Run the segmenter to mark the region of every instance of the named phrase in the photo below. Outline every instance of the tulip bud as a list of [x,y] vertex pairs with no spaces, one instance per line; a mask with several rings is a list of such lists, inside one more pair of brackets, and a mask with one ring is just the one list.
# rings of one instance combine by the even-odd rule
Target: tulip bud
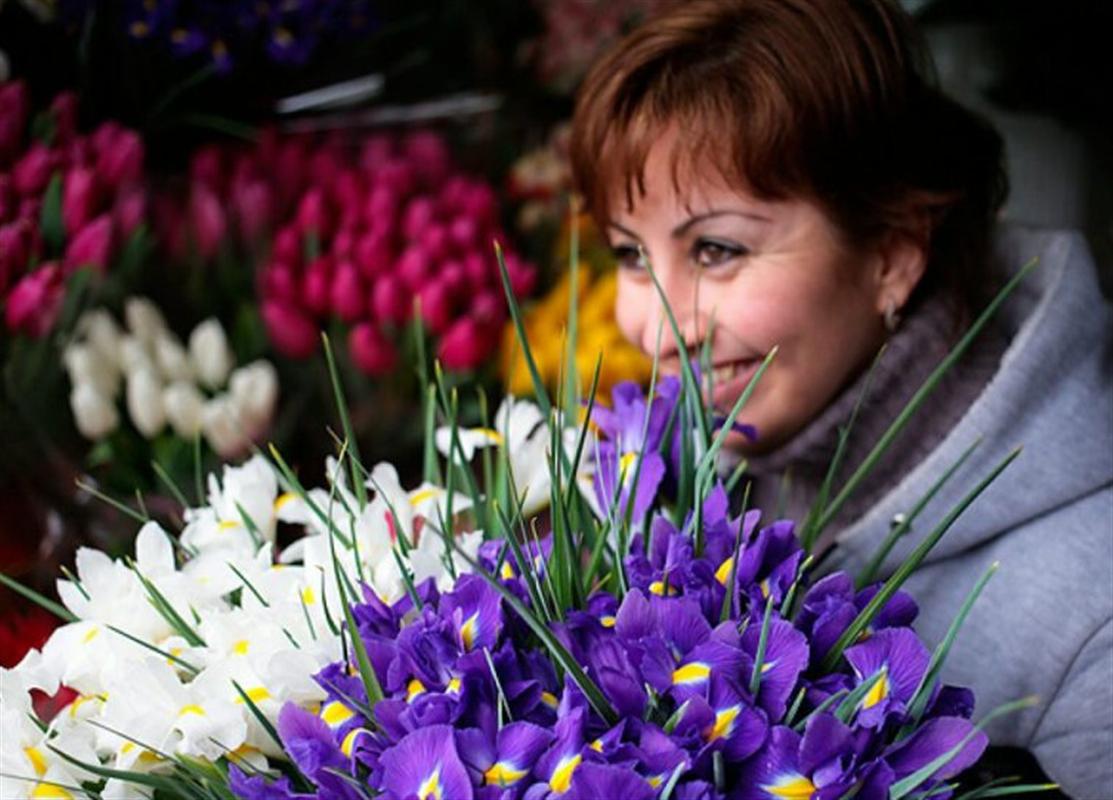
[[94,309],[83,313],[76,323],[76,332],[84,338],[85,342],[93,348],[101,359],[115,370],[119,369],[119,350],[122,333],[114,318],[104,309]]
[[27,220],[20,220],[0,226],[0,292],[3,292],[11,281],[24,272],[30,259],[34,242],[34,228]]
[[485,325],[492,327],[500,327],[506,318],[507,310],[506,303],[502,294],[492,289],[486,289],[477,294],[471,304],[471,315]]
[[63,353],[63,362],[73,388],[85,384],[92,386],[102,395],[109,399],[115,398],[119,390],[120,374],[114,363],[106,360],[93,344],[78,343],[68,346]]
[[30,147],[19,161],[13,166],[12,173],[13,185],[17,192],[24,196],[40,196],[45,189],[56,167],[57,159],[54,153],[47,148],[43,143],[37,142]]
[[447,369],[462,371],[473,369],[481,365],[492,349],[494,336],[474,318],[466,317],[456,321],[441,339],[438,348],[438,357]]
[[303,257],[301,232],[295,227],[283,227],[276,235],[271,256],[274,260],[293,265],[300,265]]
[[392,158],[380,166],[376,173],[378,184],[389,189],[398,197],[404,197],[410,195],[414,191],[416,183],[415,173],[411,164],[404,160]]
[[41,338],[53,328],[61,308],[65,288],[62,270],[58,262],[50,262],[23,276],[13,287],[6,300],[5,315],[7,327],[14,332],[22,332],[34,338]]
[[216,145],[204,145],[196,150],[190,159],[189,174],[192,183],[204,185],[214,192],[219,192],[224,182],[224,167],[221,149]]
[[271,340],[279,352],[291,358],[307,358],[316,351],[319,341],[319,330],[311,319],[299,310],[291,305],[278,300],[269,299],[263,302],[261,313]]
[[434,222],[436,214],[434,201],[427,196],[418,196],[409,201],[404,210],[402,224],[403,235],[409,240],[416,241],[420,239],[425,228]]
[[363,316],[365,312],[365,303],[364,290],[355,266],[348,261],[339,265],[334,275],[331,290],[331,305],[334,313],[342,320],[346,322],[353,322]]
[[189,356],[181,343],[175,335],[168,331],[164,331],[154,342],[155,363],[162,378],[167,381],[192,381],[194,376],[194,369]]
[[207,442],[221,458],[227,460],[232,459],[243,453],[249,447],[249,442],[242,432],[242,426],[233,401],[229,395],[221,394],[206,402],[202,410],[202,429]]
[[523,261],[516,255],[508,252],[505,257],[505,264],[513,292],[518,297],[527,297],[533,290],[536,283],[537,272],[534,266]]
[[411,295],[406,289],[398,278],[390,274],[379,276],[372,290],[372,308],[375,318],[384,321],[400,324],[409,319],[412,308],[411,303]]
[[354,257],[361,274],[366,278],[372,278],[389,269],[393,261],[393,249],[391,245],[391,237],[387,234],[380,231],[371,231],[360,237],[356,245]]
[[146,192],[140,187],[136,187],[118,195],[113,211],[113,218],[122,238],[127,238],[146,220],[147,212],[147,201]]
[[116,128],[112,137],[107,140],[98,152],[97,171],[104,183],[110,186],[123,186],[138,181],[142,173],[144,157],[144,145],[137,132],[124,128]]
[[421,317],[433,335],[439,335],[444,332],[452,321],[453,313],[453,306],[449,290],[446,284],[440,281],[436,281],[426,285],[419,293],[420,309]]
[[58,144],[63,145],[67,144],[73,140],[77,132],[78,110],[78,98],[76,93],[72,91],[65,91],[55,97],[50,106],[50,111],[54,124],[54,134],[53,141]]
[[0,168],[5,167],[20,149],[26,125],[29,106],[29,94],[27,86],[23,80],[0,83]]
[[349,225],[343,225],[333,238],[330,249],[330,253],[336,260],[352,260],[359,235],[353,226]]
[[[328,314],[332,302],[331,298],[332,282],[326,259],[317,259],[306,271],[302,279],[301,303],[314,315],[322,318]],[[326,263],[317,264],[322,261]]]
[[449,171],[451,158],[444,140],[437,134],[431,131],[417,131],[406,138],[403,147],[406,156],[415,167],[422,179],[431,184],[441,183]]
[[450,241],[447,227],[439,223],[431,223],[423,229],[419,239],[423,250],[430,261],[437,262],[448,256]]
[[463,202],[460,211],[469,218],[475,220],[480,227],[492,225],[496,222],[497,214],[497,203],[493,188],[483,182],[472,182],[463,198]]
[[379,185],[370,190],[365,201],[363,215],[364,221],[368,227],[374,230],[385,231],[394,228],[398,213],[398,197],[389,186]]
[[465,216],[458,216],[452,220],[449,226],[449,239],[454,246],[462,250],[467,250],[479,244],[478,239],[479,227],[475,220]]
[[70,395],[70,404],[76,426],[81,435],[91,441],[98,441],[117,429],[119,422],[119,415],[114,401],[104,394],[95,385],[88,383],[78,383],[73,388]]
[[262,236],[270,224],[274,212],[272,191],[265,181],[255,180],[240,187],[235,193],[233,201],[241,237],[248,242],[253,241]]
[[226,233],[227,223],[226,216],[218,196],[208,187],[200,183],[195,183],[191,189],[189,205],[189,215],[191,232],[193,236],[193,243],[199,256],[206,261],[213,258],[217,253]]
[[354,326],[349,332],[348,339],[349,353],[357,368],[369,375],[377,377],[387,374],[393,370],[397,361],[397,353],[394,346],[373,323],[364,322]]
[[279,385],[277,372],[270,362],[263,360],[258,360],[233,371],[229,380],[229,393],[249,434],[254,438],[261,435],[270,424],[277,402]]
[[261,280],[263,296],[269,299],[277,299],[292,304],[299,304],[299,295],[296,276],[294,269],[284,262],[272,262],[263,271]]
[[412,290],[417,291],[427,282],[432,261],[423,249],[416,245],[412,245],[403,251],[394,269],[395,274]]
[[69,170],[63,182],[62,219],[66,233],[73,238],[94,216],[99,197],[97,176],[93,170],[87,167],[78,166]]
[[462,264],[460,261],[453,259],[442,263],[437,271],[437,275],[440,281],[444,283],[449,293],[454,296],[463,293],[468,287],[467,277]]
[[194,370],[200,383],[211,390],[223,386],[235,362],[234,356],[231,350],[224,329],[216,318],[209,318],[195,327],[189,338],[189,351]]
[[316,235],[322,241],[330,237],[332,230],[332,216],[324,193],[318,186],[306,192],[299,203],[296,216],[298,226],[303,233]]
[[118,360],[121,371],[127,376],[139,371],[157,372],[157,368],[154,359],[145,342],[136,336],[126,334],[120,337],[118,353]]
[[364,171],[375,173],[381,166],[392,158],[394,153],[394,142],[388,134],[374,134],[365,138],[362,142],[359,161],[360,166]]
[[176,435],[185,439],[192,439],[201,429],[205,399],[196,386],[190,381],[177,381],[163,389],[162,400],[167,418]]
[[10,219],[14,217],[17,204],[10,175],[0,173],[0,222]]
[[157,339],[167,328],[165,320],[160,310],[147,298],[132,296],[125,301],[125,309],[124,316],[128,330],[143,343],[152,346]]
[[487,259],[480,252],[474,251],[465,255],[462,260],[464,271],[470,286],[477,288],[490,284],[494,273]]
[[155,373],[148,369],[139,369],[127,375],[126,392],[126,402],[129,415],[137,430],[147,439],[151,439],[161,432],[166,423],[166,412],[163,403],[161,382]]
[[110,214],[103,214],[82,228],[67,246],[64,261],[67,271],[72,271],[81,267],[90,266],[104,274],[113,255],[113,224]]

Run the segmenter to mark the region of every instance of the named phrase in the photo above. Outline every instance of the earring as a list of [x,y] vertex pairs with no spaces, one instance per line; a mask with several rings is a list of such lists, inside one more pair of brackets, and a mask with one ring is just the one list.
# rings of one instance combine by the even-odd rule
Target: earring
[[883,320],[885,328],[889,334],[895,333],[899,327],[901,322],[901,317],[895,300],[890,299],[887,304],[883,314]]

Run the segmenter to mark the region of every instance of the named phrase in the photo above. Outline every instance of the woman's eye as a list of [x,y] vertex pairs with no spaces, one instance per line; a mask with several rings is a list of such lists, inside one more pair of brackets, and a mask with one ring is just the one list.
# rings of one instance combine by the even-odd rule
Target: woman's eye
[[730,243],[712,240],[698,240],[695,245],[693,252],[694,261],[701,267],[715,267],[747,252],[746,248]]
[[634,270],[639,270],[643,268],[640,251],[638,247],[627,245],[618,245],[611,248],[613,256],[619,268]]

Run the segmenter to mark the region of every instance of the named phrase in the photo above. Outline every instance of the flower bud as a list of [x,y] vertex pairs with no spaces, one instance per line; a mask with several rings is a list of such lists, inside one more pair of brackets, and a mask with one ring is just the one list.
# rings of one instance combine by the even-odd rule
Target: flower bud
[[168,421],[177,436],[186,439],[192,439],[202,429],[202,417],[205,400],[202,394],[191,381],[177,381],[163,389],[162,400]]
[[45,189],[56,166],[57,159],[55,154],[39,141],[30,147],[19,161],[12,168],[12,175],[13,185],[17,192],[24,196],[40,196]]
[[105,214],[98,217],[80,230],[67,246],[64,261],[68,272],[82,267],[91,266],[104,274],[113,255],[113,227],[111,215]]
[[276,349],[285,356],[298,359],[310,357],[316,350],[319,343],[319,332],[315,323],[305,314],[290,304],[277,300],[269,299],[264,302],[261,311],[269,336]]
[[118,361],[120,369],[126,377],[138,371],[147,371],[156,372],[157,368],[153,357],[146,343],[136,336],[127,334],[120,337],[118,353]]
[[194,369],[189,356],[181,343],[175,335],[168,331],[165,331],[155,339],[154,348],[155,362],[163,379],[167,381],[192,381],[194,376]]
[[253,438],[261,435],[269,427],[277,403],[279,386],[277,372],[272,364],[265,360],[257,360],[233,371],[229,380],[229,393],[245,425],[246,430]]
[[4,291],[9,283],[24,272],[30,259],[34,242],[34,229],[31,223],[25,220],[21,220],[0,226],[0,292]]
[[161,333],[168,329],[165,320],[160,310],[149,299],[137,296],[131,296],[125,302],[125,309],[124,316],[128,330],[142,342],[146,344],[153,345]]
[[425,228],[435,220],[435,205],[432,199],[426,196],[418,196],[408,202],[403,213],[402,230],[405,237],[410,240],[419,240]]
[[121,238],[128,238],[147,218],[147,198],[146,193],[140,186],[119,194],[113,210],[113,217],[119,231]]
[[238,188],[233,196],[233,204],[238,222],[240,235],[246,241],[253,241],[262,236],[271,223],[274,210],[274,204],[271,190],[267,183],[261,180],[253,180]]
[[91,383],[76,383],[70,394],[70,404],[76,426],[81,435],[91,441],[98,441],[117,429],[119,422],[119,415],[114,401]]
[[70,237],[74,236],[94,217],[100,193],[96,174],[92,169],[82,166],[77,166],[68,171],[63,182],[62,217],[65,230]]
[[471,304],[471,315],[485,325],[492,327],[500,327],[505,320],[507,315],[506,302],[502,294],[492,289],[485,289],[477,294]]
[[450,242],[448,228],[440,223],[432,223],[425,228],[420,237],[421,246],[429,260],[433,262],[438,262],[445,258],[449,253]]
[[233,401],[228,394],[221,394],[206,402],[202,410],[202,430],[209,445],[222,459],[230,460],[245,452],[249,445],[249,441],[242,432],[242,426]]
[[126,402],[129,415],[134,425],[145,438],[152,439],[166,426],[166,414],[162,396],[162,383],[151,369],[138,369],[127,376],[126,391]]
[[72,91],[66,91],[57,95],[51,103],[50,108],[50,113],[54,123],[54,131],[53,141],[57,144],[66,144],[73,140],[77,133],[78,111],[78,98],[76,93]]
[[273,260],[284,263],[294,265],[300,265],[303,257],[301,232],[295,227],[290,226],[280,229],[275,236],[274,244],[271,256]]
[[299,304],[300,300],[296,277],[294,269],[284,262],[276,261],[270,264],[263,270],[261,282],[263,296],[269,299],[277,299],[294,305]]
[[119,391],[120,374],[114,363],[106,361],[94,345],[86,343],[76,343],[67,347],[63,353],[63,362],[72,386],[89,385],[107,399],[114,399]]
[[19,150],[25,130],[29,105],[29,92],[25,81],[20,80],[0,83],[0,166],[4,166]]
[[5,311],[6,326],[13,332],[22,332],[34,338],[41,338],[53,328],[60,311],[65,289],[62,270],[58,262],[50,262],[23,276],[15,285],[7,297]]
[[328,266],[327,259],[316,259],[305,272],[302,281],[301,303],[313,314],[318,317],[323,317],[327,315],[331,306],[332,279]]
[[84,338],[86,344],[95,349],[99,357],[114,369],[119,369],[119,350],[122,333],[114,318],[104,308],[88,310],[80,316],[76,325],[76,332]]
[[189,175],[192,183],[204,185],[214,192],[219,192],[224,182],[225,173],[221,149],[215,143],[198,148],[191,157],[189,167]]
[[398,217],[398,208],[399,204],[398,195],[387,185],[378,185],[369,191],[363,206],[363,219],[369,229],[380,231],[386,231],[394,228]]
[[200,183],[195,183],[191,189],[188,213],[193,242],[198,255],[206,261],[215,256],[225,236],[227,225],[227,219],[219,198],[210,188]]
[[470,249],[478,244],[479,227],[474,219],[464,216],[458,216],[451,221],[448,229],[450,242],[456,247],[462,250]]
[[118,127],[113,130],[114,135],[107,139],[99,150],[97,162],[97,172],[105,184],[111,186],[123,186],[138,181],[142,173],[144,157],[144,145],[138,134],[134,130]]
[[372,310],[375,318],[382,321],[400,324],[409,319],[412,308],[411,303],[411,295],[406,289],[398,278],[390,274],[379,276],[372,290]]
[[298,227],[303,233],[315,235],[322,241],[330,237],[332,230],[332,215],[323,190],[315,186],[305,193],[299,203],[296,216]]
[[331,307],[336,316],[342,320],[351,323],[363,316],[366,310],[365,305],[364,289],[361,283],[358,272],[353,264],[347,262],[339,264],[334,275],[331,290]]
[[493,346],[494,338],[486,327],[473,318],[466,317],[456,321],[441,339],[438,348],[438,357],[447,369],[461,371],[474,369],[483,363]]
[[417,292],[428,280],[432,262],[423,249],[416,245],[411,245],[404,250],[395,266],[394,273],[412,290]]
[[372,278],[388,270],[393,262],[393,252],[390,235],[381,231],[373,230],[360,237],[355,247],[354,257],[361,274],[366,278]]
[[348,344],[350,356],[357,367],[366,374],[377,377],[387,374],[393,370],[397,362],[397,352],[392,342],[386,338],[374,324],[366,322],[353,326],[348,335]]
[[195,373],[201,384],[210,389],[216,389],[224,385],[235,361],[224,330],[217,318],[209,318],[198,325],[191,333],[189,339],[189,352]]
[[421,317],[432,334],[438,336],[446,330],[452,321],[453,315],[453,305],[447,285],[442,281],[434,281],[423,287],[419,294],[420,310]]

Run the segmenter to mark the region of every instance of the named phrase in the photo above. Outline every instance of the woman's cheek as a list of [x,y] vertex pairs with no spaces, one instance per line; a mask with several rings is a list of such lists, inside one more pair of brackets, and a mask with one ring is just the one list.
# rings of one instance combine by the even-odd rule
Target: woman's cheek
[[635,346],[644,349],[644,338],[643,333],[648,321],[649,306],[643,288],[635,285],[628,279],[624,278],[620,275],[617,288],[615,306],[615,319],[619,329],[627,340]]

